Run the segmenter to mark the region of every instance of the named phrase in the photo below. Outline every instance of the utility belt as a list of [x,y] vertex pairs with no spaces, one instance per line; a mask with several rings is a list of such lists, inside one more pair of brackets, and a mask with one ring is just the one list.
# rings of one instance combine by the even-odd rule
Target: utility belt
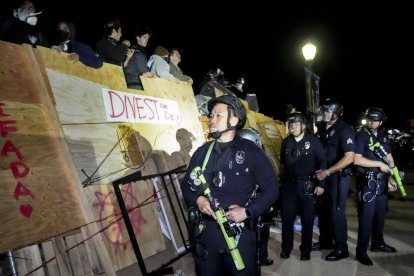
[[383,172],[379,172],[369,171],[365,173],[365,177],[368,179],[372,179],[381,181],[382,180],[386,180],[388,176],[388,174]]
[[[346,167],[339,171],[332,173],[333,174],[340,173],[341,176],[348,176],[353,175],[353,171],[352,166],[351,167],[350,165]],[[328,161],[327,164],[327,168],[331,167],[333,165],[337,163],[333,161]]]
[[297,185],[298,184],[303,185],[303,191],[306,198],[314,202],[315,204],[316,200],[316,194],[315,196],[314,191],[316,184],[313,176],[308,175],[310,176],[301,176],[293,177],[289,176],[284,178],[285,183],[292,185],[293,184]]
[[[228,220],[230,228],[231,227],[241,227],[240,230],[241,232],[242,230],[242,228],[246,228],[248,230],[253,230],[255,229],[254,224],[255,226],[254,219],[247,219],[243,221],[243,224],[245,224],[240,226],[236,225],[233,221]],[[217,221],[211,216],[204,214],[202,214],[202,221],[211,221],[217,223]],[[218,227],[218,224],[217,225]]]
[[363,173],[359,173],[357,177],[357,186],[356,197],[357,201],[368,203],[374,200],[378,196],[385,194],[387,189],[387,180],[388,174],[383,172],[377,172],[369,170]]
[[362,179],[360,178],[364,178],[368,180],[382,181],[387,179],[388,178],[388,174],[387,173],[369,170],[359,167],[357,170],[357,178]]
[[298,183],[308,181],[312,181],[312,176],[301,176],[295,177],[287,176],[289,177],[284,177],[284,181],[288,183]]

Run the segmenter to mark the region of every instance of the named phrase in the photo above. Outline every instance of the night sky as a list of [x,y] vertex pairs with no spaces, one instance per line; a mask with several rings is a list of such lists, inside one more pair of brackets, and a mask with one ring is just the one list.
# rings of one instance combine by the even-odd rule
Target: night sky
[[[364,110],[371,106],[383,107],[389,118],[387,127],[404,127],[407,119],[414,118],[412,103],[408,100],[413,90],[413,54],[409,35],[413,35],[414,17],[410,12],[409,1],[389,1],[385,4],[374,3],[362,6],[361,1],[322,4],[318,1],[308,1],[307,6],[295,1],[289,4],[279,1],[249,1],[249,5],[241,5],[238,0],[228,4],[223,1],[196,1],[185,6],[172,1],[167,2],[151,1],[119,1],[109,2],[99,1],[100,7],[94,7],[91,1],[82,1],[82,5],[73,1],[34,1],[38,8],[44,11],[39,17],[39,25],[48,35],[59,18],[72,19],[77,27],[78,39],[93,47],[100,38],[103,22],[110,18],[119,18],[124,26],[123,31],[124,37],[134,41],[132,34],[136,26],[150,26],[154,33],[147,47],[149,55],[157,45],[179,48],[182,56],[181,69],[195,80],[193,88],[196,95],[200,90],[199,83],[209,70],[219,68],[223,70],[225,78],[233,81],[242,76],[246,79],[245,92],[257,94],[260,112],[279,120],[284,120],[286,103],[294,104],[298,110],[305,111],[305,81],[304,70],[305,62],[300,49],[310,39],[318,48],[312,69],[320,76],[320,88],[321,100],[333,97],[344,104],[344,119],[353,125]],[[133,5],[140,5],[140,9],[134,9]]]

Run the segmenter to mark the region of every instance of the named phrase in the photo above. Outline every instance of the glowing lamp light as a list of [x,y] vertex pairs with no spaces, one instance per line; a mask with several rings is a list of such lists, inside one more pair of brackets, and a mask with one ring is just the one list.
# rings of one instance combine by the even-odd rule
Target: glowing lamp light
[[315,45],[309,42],[307,44],[302,47],[302,52],[304,57],[307,62],[309,62],[313,61],[314,57],[315,57],[317,48],[316,47]]

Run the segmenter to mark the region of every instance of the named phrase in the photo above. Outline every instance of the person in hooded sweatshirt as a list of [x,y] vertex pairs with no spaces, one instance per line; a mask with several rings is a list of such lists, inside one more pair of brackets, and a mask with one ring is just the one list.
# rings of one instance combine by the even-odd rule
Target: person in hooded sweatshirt
[[163,78],[169,80],[176,80],[176,79],[170,72],[169,57],[169,53],[167,49],[161,46],[157,46],[153,54],[148,61],[147,65],[151,72],[155,74],[158,77]]
[[91,47],[84,43],[76,40],[76,30],[73,22],[69,21],[60,21],[57,26],[55,38],[55,44],[51,47],[59,52],[64,52],[69,54],[68,57],[69,60],[74,62],[81,61],[84,65],[95,68],[100,68],[103,64],[103,60]]
[[126,83],[128,88],[140,90],[144,90],[144,88],[140,78],[141,76],[150,78],[155,77],[155,74],[151,72],[147,64],[148,60],[146,52],[146,47],[150,38],[152,35],[152,30],[148,27],[137,27],[135,33],[136,42],[130,47],[134,52],[127,65],[123,67]]

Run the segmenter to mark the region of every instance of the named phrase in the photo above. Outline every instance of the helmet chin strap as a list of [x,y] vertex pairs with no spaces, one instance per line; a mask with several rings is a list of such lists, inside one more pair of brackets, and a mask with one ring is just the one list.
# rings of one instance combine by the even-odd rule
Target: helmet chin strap
[[236,130],[236,127],[231,126],[222,131],[218,131],[214,132],[208,134],[208,138],[211,138],[216,139],[220,138],[222,134],[231,130]]

